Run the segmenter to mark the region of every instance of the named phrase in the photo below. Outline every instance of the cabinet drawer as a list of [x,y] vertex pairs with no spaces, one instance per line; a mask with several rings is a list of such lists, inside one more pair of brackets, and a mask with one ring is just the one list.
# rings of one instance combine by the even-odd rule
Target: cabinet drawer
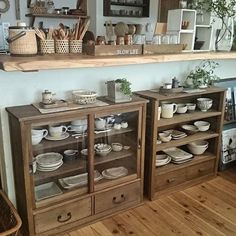
[[35,231],[36,233],[40,233],[54,228],[59,227],[64,225],[81,219],[91,215],[91,198],[87,198],[79,201],[76,201],[72,203],[64,205],[49,211],[41,213],[35,215],[34,219],[35,223]]
[[139,203],[141,200],[141,195],[140,197],[141,191],[140,186],[140,182],[136,182],[122,187],[113,189],[109,191],[98,194],[95,197],[95,214],[108,210],[115,209],[116,207],[118,211],[120,207],[121,208],[126,205],[129,205],[129,203],[135,202]]
[[[158,191],[175,186],[182,183],[186,181],[186,171],[185,169],[182,169],[178,170],[167,173],[161,175],[157,175],[156,173],[155,180],[155,190]],[[158,171],[157,169],[156,171]]]
[[187,180],[189,180],[203,176],[208,174],[212,174],[214,170],[214,168],[215,160],[212,160],[205,162],[192,166],[187,169]]

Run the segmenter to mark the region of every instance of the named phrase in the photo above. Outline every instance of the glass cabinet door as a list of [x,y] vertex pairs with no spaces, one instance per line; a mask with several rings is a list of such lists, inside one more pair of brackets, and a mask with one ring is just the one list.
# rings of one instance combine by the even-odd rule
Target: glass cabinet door
[[140,175],[140,170],[139,138],[140,137],[139,130],[140,119],[139,116],[139,111],[132,111],[130,112],[109,114],[95,117],[94,144],[94,167],[96,176],[94,176],[95,190],[97,190],[134,179],[137,179]]
[[64,121],[63,120],[55,123],[48,123],[32,124],[31,129],[32,158],[31,162],[31,170],[33,177],[33,185],[35,192],[35,201],[38,202],[51,198],[56,199],[54,198],[60,199],[60,195],[69,193],[71,197],[71,191],[74,191],[74,194],[79,195],[85,194],[89,192],[88,177],[88,155],[82,155],[87,153],[88,147],[88,137],[87,133],[88,125],[88,117],[77,117],[76,119]]

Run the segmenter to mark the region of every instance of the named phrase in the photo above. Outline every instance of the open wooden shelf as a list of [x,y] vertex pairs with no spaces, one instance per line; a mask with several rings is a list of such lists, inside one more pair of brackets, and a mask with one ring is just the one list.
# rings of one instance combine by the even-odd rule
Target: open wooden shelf
[[205,154],[200,155],[196,155],[188,162],[181,164],[176,164],[170,163],[164,166],[158,167],[156,167],[158,171],[157,172],[156,171],[157,175],[161,175],[168,172],[175,171],[180,169],[189,167],[190,166],[195,165],[199,163],[201,163],[205,161],[210,161],[208,160],[216,159],[216,155],[213,154],[208,152],[203,153]]
[[217,133],[215,133],[211,131],[207,131],[205,132],[199,132],[195,134],[187,136],[187,137],[177,140],[171,140],[170,142],[166,143],[158,144],[156,148],[156,151],[160,151],[168,148],[182,146],[194,141],[201,140],[205,140],[217,137],[220,135]]
[[83,18],[87,18],[89,17],[84,14],[79,15],[77,14],[67,14],[69,15],[61,14],[48,14],[44,13],[46,14],[26,14],[26,17],[38,17],[53,18],[63,18],[72,19]]
[[152,63],[175,62],[182,61],[203,60],[210,59],[214,60],[229,59],[236,59],[236,52],[212,52],[202,53],[196,52],[194,53],[166,54],[147,55],[129,56],[107,56],[101,57],[97,56],[73,55],[69,54],[65,55],[60,55],[56,54],[52,55],[38,55],[30,57],[17,57],[6,55],[0,55],[0,69],[7,71],[33,71],[49,69],[61,69],[80,68],[103,67],[115,66],[130,65],[136,65]]

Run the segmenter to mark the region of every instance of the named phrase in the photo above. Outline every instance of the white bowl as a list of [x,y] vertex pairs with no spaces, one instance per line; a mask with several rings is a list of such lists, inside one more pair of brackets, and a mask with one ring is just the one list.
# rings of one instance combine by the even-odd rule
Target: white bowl
[[196,104],[194,103],[187,103],[186,106],[187,104],[187,108],[188,112],[192,112],[195,111],[196,107]]
[[123,145],[120,143],[113,143],[111,144],[112,148],[113,151],[118,152],[122,150],[123,149]]
[[187,112],[187,105],[185,104],[177,104],[177,113],[182,114],[183,114]]
[[205,131],[209,130],[210,127],[210,123],[206,121],[198,121],[194,122],[194,124],[198,129],[200,131]]
[[189,145],[187,145],[188,148],[191,153],[195,155],[201,155],[202,154],[207,150],[208,146],[206,147],[200,147],[196,146],[196,147]]
[[159,133],[159,137],[162,142],[169,142],[170,141],[172,137],[170,133]]
[[199,109],[203,112],[205,112],[211,108],[213,103],[213,100],[209,98],[198,98],[197,101],[197,105]]
[[187,146],[191,153],[195,155],[200,155],[202,154],[207,150],[208,146],[208,142],[203,140],[199,140],[201,141],[190,142],[192,143],[187,144]]
[[198,128],[196,126],[192,125],[182,125],[181,128],[188,134],[193,134],[197,132],[198,132]]

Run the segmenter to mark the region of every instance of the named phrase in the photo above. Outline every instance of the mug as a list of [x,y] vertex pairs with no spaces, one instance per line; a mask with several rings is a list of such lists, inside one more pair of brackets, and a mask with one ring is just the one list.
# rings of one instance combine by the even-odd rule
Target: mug
[[95,120],[95,128],[98,130],[104,130],[106,127],[106,120],[101,118],[99,118]]
[[59,138],[60,137],[64,134],[66,133],[67,129],[67,127],[62,125],[52,125],[50,126],[49,127],[49,133],[51,137]]
[[48,135],[48,130],[46,129],[32,129],[31,132],[32,139],[31,139],[32,141],[32,145],[36,145],[40,143],[42,139]]
[[172,118],[174,113],[177,111],[177,105],[174,103],[162,103],[161,108],[161,114],[162,118]]

